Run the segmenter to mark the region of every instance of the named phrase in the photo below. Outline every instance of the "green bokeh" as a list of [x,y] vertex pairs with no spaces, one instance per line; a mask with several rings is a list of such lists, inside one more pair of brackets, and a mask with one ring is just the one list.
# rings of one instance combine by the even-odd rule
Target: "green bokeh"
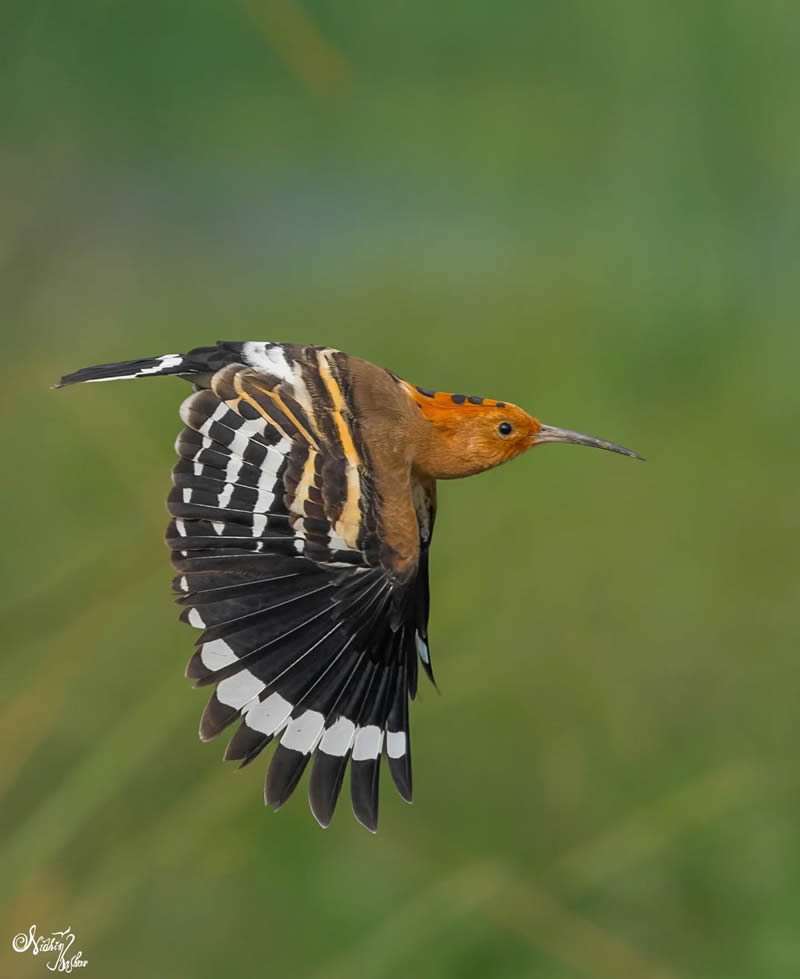
[[[800,868],[798,742],[800,235],[800,7],[732,0],[399,4],[223,0],[52,3],[4,3],[0,58],[0,316],[4,354],[0,694],[0,975],[44,976],[44,962],[10,950],[16,931],[72,927],[94,977],[540,977],[544,979],[795,979],[800,973]],[[181,676],[193,636],[176,621],[162,536],[181,381],[47,390],[62,373],[90,363],[184,350],[220,337],[328,343],[391,367],[418,384],[513,400],[550,422],[620,441],[643,452],[648,464],[568,447],[547,448],[483,477],[442,487],[432,570],[432,649],[442,696],[425,687],[413,713],[416,805],[405,807],[384,778],[380,832],[373,839],[341,808],[327,833],[312,821],[301,789],[278,816],[261,806],[262,764],[236,773],[194,735],[204,700]]]

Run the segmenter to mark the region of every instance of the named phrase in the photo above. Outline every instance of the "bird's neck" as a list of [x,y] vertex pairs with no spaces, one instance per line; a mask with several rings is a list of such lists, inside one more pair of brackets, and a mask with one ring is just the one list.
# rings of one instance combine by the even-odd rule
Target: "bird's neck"
[[497,464],[493,462],[487,464],[469,428],[455,423],[445,423],[438,421],[428,423],[424,437],[420,438],[415,448],[414,459],[414,468],[421,474],[432,479],[455,479],[474,475]]

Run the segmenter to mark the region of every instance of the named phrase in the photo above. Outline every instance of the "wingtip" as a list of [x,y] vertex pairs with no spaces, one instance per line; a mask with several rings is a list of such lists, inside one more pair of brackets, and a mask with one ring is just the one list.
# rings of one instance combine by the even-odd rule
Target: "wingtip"
[[206,743],[214,739],[217,734],[211,734],[206,732],[201,724],[198,730],[198,737],[201,742]]
[[362,818],[358,813],[354,811],[355,818],[360,825],[366,829],[373,835],[377,835],[378,824],[376,819],[367,821],[366,818]]
[[378,804],[377,795],[368,800],[362,799],[356,794],[351,793],[351,802],[354,816],[361,825],[372,833],[376,835],[378,826]]
[[332,821],[333,816],[332,812],[326,816],[316,811],[312,802],[309,799],[309,807],[313,817],[321,829],[328,829]]
[[271,808],[275,813],[279,810],[281,805],[280,801],[275,796],[271,788],[268,774],[269,769],[265,778],[263,797],[265,806]]
[[398,794],[402,800],[409,804],[413,804],[413,792],[411,786],[407,783],[401,781],[392,773],[393,781]]

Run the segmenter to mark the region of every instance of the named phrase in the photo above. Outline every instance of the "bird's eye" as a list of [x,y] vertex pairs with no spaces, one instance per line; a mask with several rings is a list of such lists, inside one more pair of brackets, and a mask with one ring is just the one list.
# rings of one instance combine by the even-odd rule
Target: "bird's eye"
[[510,422],[506,421],[502,421],[498,426],[498,431],[501,436],[507,436],[511,434],[513,430],[513,427]]

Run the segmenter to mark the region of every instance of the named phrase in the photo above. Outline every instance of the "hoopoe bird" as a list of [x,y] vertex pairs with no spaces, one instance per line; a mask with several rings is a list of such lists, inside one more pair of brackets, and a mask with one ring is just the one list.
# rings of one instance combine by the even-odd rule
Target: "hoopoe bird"
[[458,394],[440,393],[410,384],[387,370],[334,349],[270,342],[223,342],[178,354],[84,368],[62,378],[59,385],[176,375],[194,384],[179,411],[184,426],[175,443],[178,458],[167,506],[172,518],[166,532],[182,620],[202,631],[185,673],[197,686],[214,686],[198,731],[205,742],[241,718],[223,757],[248,765],[272,740],[279,739],[266,773],[265,803],[277,809],[288,800],[313,756],[308,795],[313,815],[324,828],[331,822],[349,761],[351,805],[358,821],[373,832],[377,829],[379,773],[382,753],[400,796],[413,800],[408,702],[417,692],[418,662],[433,682],[429,640],[429,552],[435,517],[437,480],[466,477],[497,466],[540,444],[562,442],[593,446],[641,459],[633,450],[580,433],[547,425],[511,403]]

